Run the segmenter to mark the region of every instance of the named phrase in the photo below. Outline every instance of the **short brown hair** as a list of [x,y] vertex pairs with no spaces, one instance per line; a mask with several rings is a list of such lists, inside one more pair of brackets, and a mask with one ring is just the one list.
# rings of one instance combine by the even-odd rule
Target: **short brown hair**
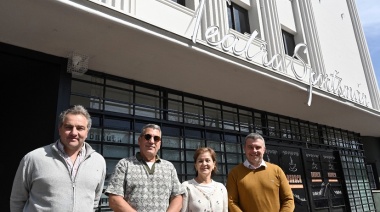
[[[212,148],[208,147],[199,147],[195,152],[193,157],[194,161],[195,164],[197,160],[198,156],[206,152],[209,152],[213,161],[215,162],[215,167],[212,171],[212,174],[210,175],[214,176],[217,172],[218,170],[216,157],[217,157],[215,152]],[[198,176],[198,172],[196,170],[196,176]]]

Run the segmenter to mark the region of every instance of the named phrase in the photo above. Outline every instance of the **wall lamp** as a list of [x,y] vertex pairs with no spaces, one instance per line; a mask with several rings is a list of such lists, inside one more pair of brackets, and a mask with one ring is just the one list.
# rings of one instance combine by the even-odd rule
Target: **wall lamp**
[[71,52],[68,57],[67,72],[70,73],[77,75],[83,75],[88,69],[89,56],[75,52]]

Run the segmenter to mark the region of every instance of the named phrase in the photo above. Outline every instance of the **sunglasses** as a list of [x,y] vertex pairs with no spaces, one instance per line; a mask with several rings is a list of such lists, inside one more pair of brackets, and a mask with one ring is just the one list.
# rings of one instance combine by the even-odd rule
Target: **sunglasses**
[[152,136],[151,134],[145,134],[143,135],[146,140],[148,141],[153,137],[154,141],[157,142],[161,141],[161,137],[159,136]]

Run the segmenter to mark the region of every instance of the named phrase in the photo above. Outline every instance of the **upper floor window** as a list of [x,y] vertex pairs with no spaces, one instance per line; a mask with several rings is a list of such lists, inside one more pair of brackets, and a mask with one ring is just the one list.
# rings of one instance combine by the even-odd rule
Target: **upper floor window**
[[241,33],[249,33],[250,35],[250,28],[248,16],[248,12],[247,10],[232,2],[230,6],[227,2],[228,19],[230,28],[231,28]]
[[185,3],[186,0],[172,0],[172,1],[177,3],[183,6],[186,6]]
[[284,44],[285,54],[290,55],[288,56],[293,56],[295,47],[295,44],[294,35],[284,30],[282,30],[282,35]]

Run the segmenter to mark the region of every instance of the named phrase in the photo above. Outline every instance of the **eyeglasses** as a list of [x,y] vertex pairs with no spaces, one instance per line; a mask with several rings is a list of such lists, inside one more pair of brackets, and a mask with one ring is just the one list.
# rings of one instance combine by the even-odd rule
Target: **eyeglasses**
[[151,134],[145,134],[143,135],[146,140],[148,141],[153,137],[154,141],[157,142],[161,141],[161,137],[159,136],[152,136]]

